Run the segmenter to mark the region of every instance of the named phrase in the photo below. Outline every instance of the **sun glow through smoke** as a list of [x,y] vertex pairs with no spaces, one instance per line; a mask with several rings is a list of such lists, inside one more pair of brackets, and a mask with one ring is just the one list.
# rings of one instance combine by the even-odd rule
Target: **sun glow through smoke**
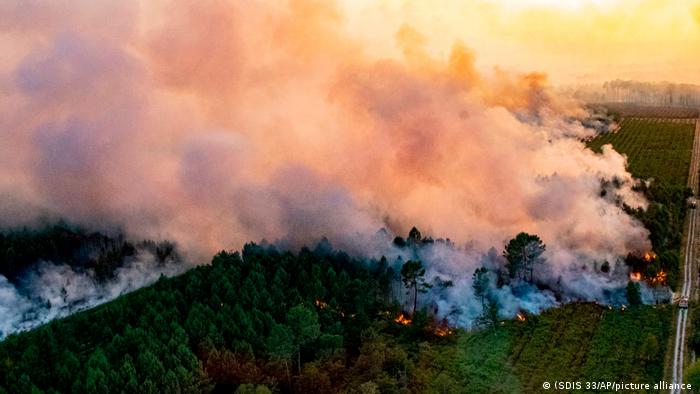
[[370,0],[345,0],[341,2],[348,12],[346,17],[352,32],[371,42],[384,53],[391,53],[390,44],[381,39],[384,33],[394,31],[403,24],[409,24],[425,34],[434,54],[445,54],[455,40],[460,40],[480,54],[477,66],[483,71],[489,71],[494,67],[505,67],[522,71],[535,69],[547,72],[555,83],[593,82],[619,78],[649,81],[665,80],[682,83],[700,83],[700,77],[696,65],[700,60],[700,52],[688,48],[700,48],[700,0],[678,1],[638,0],[462,0],[410,1],[392,0],[379,4]]
[[494,3],[499,3],[505,6],[512,7],[549,7],[573,10],[579,10],[582,8],[590,6],[609,6],[620,2],[617,0],[490,0]]

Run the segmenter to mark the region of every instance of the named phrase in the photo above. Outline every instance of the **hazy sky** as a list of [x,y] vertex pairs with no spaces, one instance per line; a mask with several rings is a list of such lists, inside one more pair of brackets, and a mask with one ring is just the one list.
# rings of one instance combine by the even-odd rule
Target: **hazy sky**
[[517,71],[546,71],[555,83],[583,82],[619,78],[653,81],[664,80],[679,82],[700,83],[700,1],[696,0],[430,0],[389,0],[380,2],[371,0],[343,0],[348,30],[373,44],[372,48],[385,54],[393,49],[392,34],[403,24],[408,24],[425,36],[426,47],[437,55],[447,53],[456,39],[475,50],[478,68],[487,71],[495,66]]

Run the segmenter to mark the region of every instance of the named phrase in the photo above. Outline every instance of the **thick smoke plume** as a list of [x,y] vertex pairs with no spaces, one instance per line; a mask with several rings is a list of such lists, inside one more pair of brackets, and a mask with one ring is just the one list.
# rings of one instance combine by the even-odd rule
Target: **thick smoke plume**
[[[601,198],[601,180],[620,182],[616,193],[628,206],[644,206],[644,200],[633,192],[625,158],[608,147],[596,155],[580,142],[596,133],[578,121],[587,115],[578,104],[550,92],[545,74],[512,75],[497,70],[485,77],[474,68],[475,54],[460,42],[444,57],[431,56],[421,33],[406,25],[394,35],[401,58],[376,58],[368,49],[371,44],[351,38],[344,30],[342,11],[327,1],[295,0],[284,3],[264,1],[134,2],[28,2],[10,0],[0,3],[0,47],[6,55],[0,65],[0,220],[6,225],[30,223],[38,216],[53,216],[92,226],[120,227],[134,237],[176,240],[195,262],[220,248],[230,249],[253,239],[283,240],[292,247],[327,236],[336,245],[377,258],[362,236],[383,227],[402,234],[414,224],[428,233],[446,235],[459,244],[469,244],[469,250],[423,256],[434,274],[454,275],[457,292],[446,303],[469,301],[471,274],[492,245],[500,250],[505,241],[522,230],[539,235],[547,244],[550,277],[576,278],[567,285],[575,296],[599,298],[582,290],[601,280],[581,274],[580,267],[648,248],[646,229],[622,211],[617,200]],[[514,297],[507,311],[533,304],[532,311],[554,301],[535,291],[528,299]]]

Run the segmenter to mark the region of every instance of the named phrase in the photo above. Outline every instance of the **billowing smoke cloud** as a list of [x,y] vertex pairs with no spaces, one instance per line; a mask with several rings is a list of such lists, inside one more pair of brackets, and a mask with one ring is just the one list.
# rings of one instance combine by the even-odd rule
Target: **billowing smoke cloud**
[[[601,180],[616,180],[623,186],[615,192],[628,206],[644,206],[644,201],[631,190],[632,178],[625,170],[625,158],[607,147],[600,155],[587,150],[581,140],[596,133],[576,120],[586,115],[576,103],[551,93],[544,74],[512,75],[498,70],[486,78],[474,68],[475,54],[459,42],[445,59],[431,56],[420,33],[406,25],[394,36],[403,59],[370,56],[367,43],[350,38],[343,29],[343,14],[328,1],[292,0],[288,2],[246,1],[61,3],[6,1],[0,5],[0,47],[12,56],[0,65],[0,166],[0,212],[9,225],[47,214],[92,226],[119,226],[132,236],[175,239],[196,262],[218,249],[236,247],[249,240],[284,239],[292,247],[327,235],[338,246],[373,253],[357,241],[383,227],[402,234],[414,224],[428,233],[445,235],[475,251],[425,257],[435,274],[454,275],[463,294],[449,301],[467,300],[471,274],[488,248],[499,247],[520,230],[538,234],[547,244],[552,278],[577,276],[571,270],[648,247],[646,231],[611,199],[601,199]],[[554,302],[541,293],[518,302],[542,306]]]

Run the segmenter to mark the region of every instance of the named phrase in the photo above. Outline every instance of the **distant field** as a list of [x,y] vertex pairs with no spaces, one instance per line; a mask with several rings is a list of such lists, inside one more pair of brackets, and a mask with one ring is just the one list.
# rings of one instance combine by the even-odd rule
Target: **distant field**
[[616,151],[628,155],[629,163],[629,169],[634,176],[641,179],[651,178],[677,185],[686,185],[688,170],[690,163],[695,125],[690,122],[679,123],[670,120],[624,119],[621,123],[621,127],[617,132],[604,134],[589,142],[589,147],[598,152],[604,144],[612,144]]
[[694,108],[680,107],[647,106],[625,103],[606,103],[599,105],[606,108],[610,111],[624,117],[657,118],[679,118],[684,119],[697,118],[700,114],[700,110]]

